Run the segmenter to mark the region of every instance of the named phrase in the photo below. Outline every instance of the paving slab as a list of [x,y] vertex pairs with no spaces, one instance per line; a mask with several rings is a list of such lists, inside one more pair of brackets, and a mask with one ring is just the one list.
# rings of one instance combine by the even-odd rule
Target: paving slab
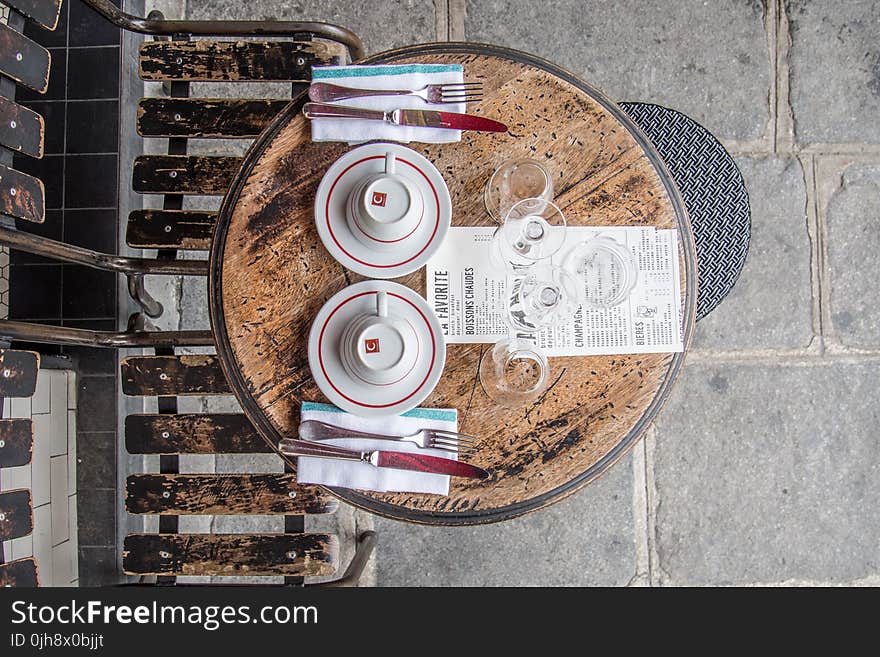
[[690,0],[673,3],[648,3],[638,0],[585,3],[579,0],[559,0],[543,3],[520,0],[468,0],[465,28],[467,40],[503,45],[540,55],[568,69],[603,90],[616,100],[653,102],[668,106],[688,114],[722,139],[753,140],[762,137],[770,119],[770,54],[764,25],[765,11],[762,2],[719,3]]
[[625,585],[636,576],[635,531],[633,517],[633,470],[631,458],[626,458],[614,466],[609,472],[580,492],[548,508],[514,520],[490,525],[467,527],[429,527],[376,518],[375,523],[378,539],[378,566],[377,585],[382,586],[540,586]]
[[729,350],[751,348],[791,348],[806,347],[812,339],[811,244],[807,228],[805,183],[802,169],[798,159],[774,157],[759,158],[741,157],[736,159],[748,189],[752,216],[752,229],[749,254],[743,271],[729,296],[709,315],[697,324],[693,347],[700,349]]
[[819,142],[865,142],[873,144],[880,142],[880,125],[876,119],[880,111],[880,5],[872,0],[851,0],[833,3],[804,0],[786,0],[785,6],[791,40],[790,57],[790,100],[793,112],[796,140],[801,145]]
[[876,361],[859,364],[817,361],[815,365],[737,364],[688,366],[681,376],[671,399],[658,420],[654,464],[656,495],[656,545],[661,582],[680,585],[717,585],[800,581],[842,583],[877,574],[880,569],[880,524],[876,523],[880,494],[880,443],[876,437],[880,408],[874,403],[880,366]]
[[826,211],[827,239],[830,277],[831,321],[835,335],[844,345],[865,348],[880,348],[880,298],[877,293],[877,280],[880,275],[880,261],[876,258],[880,248],[880,233],[877,229],[877,219],[880,215],[880,162],[869,164],[855,164],[845,169],[840,178],[840,185],[830,200]]
[[[330,22],[349,28],[361,37],[367,54],[414,43],[435,41],[435,15],[433,0],[389,0],[367,3],[354,0],[338,0],[330,3],[317,0],[298,0],[294,3],[279,2],[271,0],[250,0],[247,4],[247,18],[255,20],[293,20]],[[187,18],[196,20],[221,19],[237,20],[242,18],[242,3],[238,0],[187,0]]]

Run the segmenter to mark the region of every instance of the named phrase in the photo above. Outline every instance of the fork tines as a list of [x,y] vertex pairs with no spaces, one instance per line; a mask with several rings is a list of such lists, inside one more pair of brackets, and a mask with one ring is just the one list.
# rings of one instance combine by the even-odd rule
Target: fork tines
[[465,82],[440,85],[441,103],[471,102],[481,100],[482,96],[482,82]]
[[456,451],[462,455],[469,455],[476,451],[478,439],[470,435],[439,429],[429,429],[430,441],[429,447],[431,447],[448,451]]

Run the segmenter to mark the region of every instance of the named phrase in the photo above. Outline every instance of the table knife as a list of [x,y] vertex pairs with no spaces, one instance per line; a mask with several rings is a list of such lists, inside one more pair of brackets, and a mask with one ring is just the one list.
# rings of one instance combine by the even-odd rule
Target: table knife
[[466,114],[429,110],[399,109],[388,111],[366,109],[310,102],[305,104],[302,111],[307,118],[343,118],[377,120],[382,120],[396,125],[496,132],[507,132],[507,126],[502,123],[482,117]]
[[478,467],[455,460],[433,456],[413,453],[392,451],[374,451],[362,452],[329,445],[294,439],[283,439],[279,445],[281,453],[290,456],[308,456],[349,460],[366,462],[374,466],[479,479],[488,479],[488,472]]

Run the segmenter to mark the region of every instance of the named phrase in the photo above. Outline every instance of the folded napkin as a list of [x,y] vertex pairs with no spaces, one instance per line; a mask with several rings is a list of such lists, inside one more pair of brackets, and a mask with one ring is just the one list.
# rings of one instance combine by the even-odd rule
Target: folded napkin
[[[413,492],[449,495],[449,475],[444,475],[375,467],[367,463],[311,457],[298,457],[297,482],[384,492]],[[457,432],[457,411],[453,409],[414,409],[399,416],[372,418],[356,416],[331,405],[304,401],[301,406],[301,420],[314,419],[338,426],[374,433],[399,436],[410,435],[422,428],[444,429]],[[322,442],[360,451],[380,450],[406,452],[415,452],[447,458],[457,458],[454,453],[431,449],[420,449],[414,443],[382,440],[352,439],[334,439]]]
[[[399,65],[313,67],[311,80],[351,87],[375,89],[402,89],[417,90],[428,84],[462,83],[464,79],[462,65],[407,64]],[[401,142],[447,143],[461,141],[461,131],[455,130],[418,127],[397,126],[386,122],[371,120],[320,118],[311,120],[312,141],[339,141],[358,143],[373,140],[389,140]],[[409,109],[427,109],[466,113],[466,103],[430,104],[415,96],[386,96],[357,98],[337,102],[336,105],[388,111],[400,108]]]

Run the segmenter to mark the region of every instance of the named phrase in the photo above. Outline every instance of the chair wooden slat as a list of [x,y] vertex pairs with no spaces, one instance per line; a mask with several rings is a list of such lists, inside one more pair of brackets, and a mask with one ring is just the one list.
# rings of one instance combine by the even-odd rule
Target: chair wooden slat
[[217,212],[172,210],[137,210],[130,213],[127,224],[126,239],[128,245],[137,248],[196,250],[209,250],[217,216]]
[[178,98],[143,98],[138,105],[137,130],[140,135],[146,137],[230,138],[245,138],[257,136],[290,101],[266,99],[200,99]]
[[40,93],[45,93],[48,87],[50,64],[51,58],[48,50],[4,24],[0,23],[0,73]]
[[26,489],[16,489],[0,493],[0,542],[28,535],[33,531],[33,517],[31,491]]
[[39,580],[38,571],[35,560],[31,557],[0,564],[0,588],[9,587],[35,587],[39,586]]
[[335,535],[319,534],[131,534],[124,539],[123,566],[126,573],[132,575],[258,576],[313,576],[334,574],[338,564],[338,539]]
[[294,42],[290,41],[224,41],[199,40],[195,41],[169,41],[147,42],[140,47],[140,75],[143,80],[200,81],[273,81],[310,82],[312,66],[336,65],[345,63],[345,48],[341,44],[315,41]]
[[36,383],[40,360],[38,353],[30,351],[10,350],[0,350],[0,397],[29,397],[33,395],[36,389]]
[[62,4],[62,0],[4,0],[5,4],[13,8],[26,16],[44,28],[51,30],[55,30],[57,26],[60,14]]
[[0,213],[8,215],[35,223],[43,223],[45,219],[45,192],[43,182],[37,178],[2,165],[0,165]]
[[244,414],[135,414],[125,417],[125,437],[127,451],[132,454],[220,454],[243,453],[272,453],[270,446],[257,432]]
[[132,178],[134,191],[142,193],[220,195],[225,194],[242,161],[241,157],[225,156],[200,156],[146,155],[135,158]]
[[22,466],[28,464],[31,460],[33,445],[33,422],[30,418],[21,419],[13,418],[11,419],[0,419],[0,467],[5,468]]
[[128,395],[153,396],[229,394],[230,390],[216,355],[199,355],[151,356],[134,356],[123,359],[121,366],[123,392]]
[[39,114],[8,99],[0,96],[0,144],[12,150],[37,158],[43,158],[45,128],[43,117]]
[[318,487],[297,485],[296,474],[271,473],[267,474],[146,474],[128,476],[126,490],[126,507],[129,513],[138,514],[182,515],[267,515],[271,514],[312,515],[333,513],[338,507],[337,501]]

